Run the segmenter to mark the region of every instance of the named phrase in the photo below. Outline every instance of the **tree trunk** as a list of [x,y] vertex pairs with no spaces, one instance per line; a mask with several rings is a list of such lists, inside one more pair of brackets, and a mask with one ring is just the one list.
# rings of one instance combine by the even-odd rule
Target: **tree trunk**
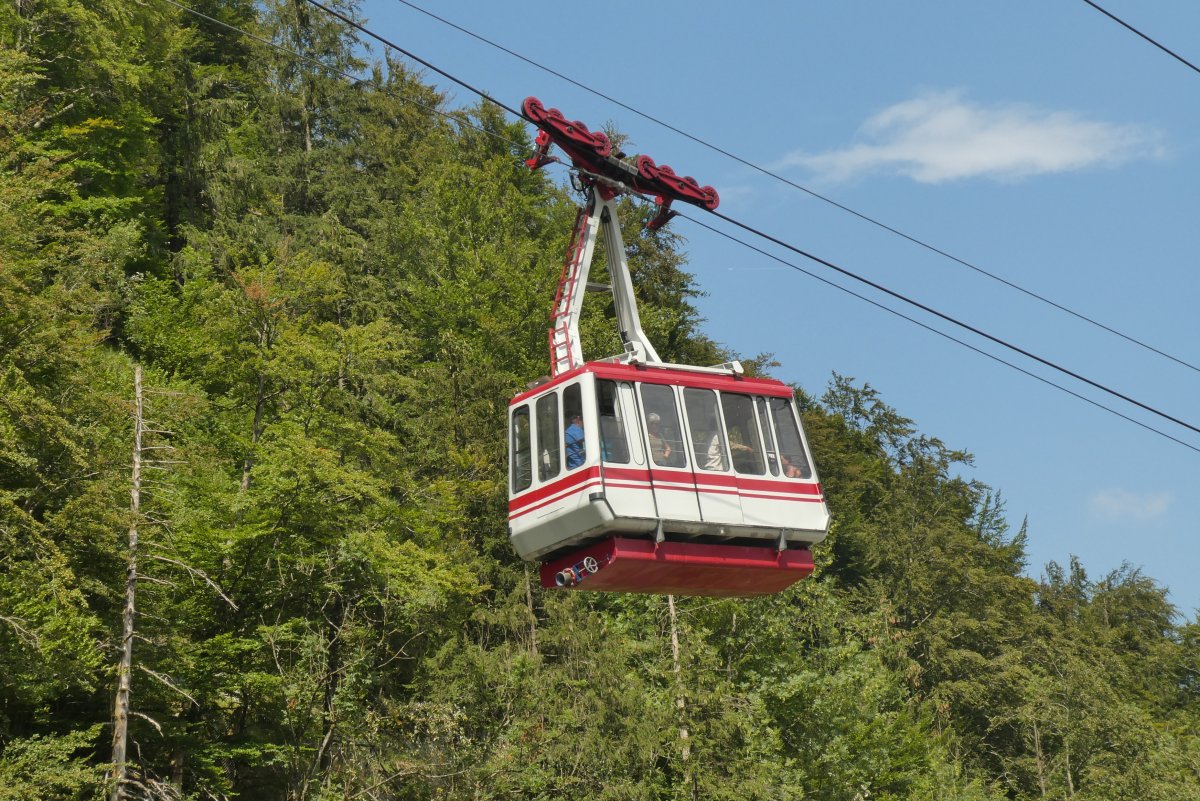
[[[255,449],[262,434],[262,422],[266,398],[265,394],[266,380],[264,373],[258,372],[257,383],[254,418],[253,417],[251,448],[247,453],[244,461],[243,474],[240,487],[243,492],[249,489],[252,469],[254,465]],[[260,339],[260,344],[266,339],[264,334]]]
[[686,762],[690,757],[690,750],[689,733],[686,723],[686,705],[683,693],[681,669],[681,655],[677,621],[677,613],[673,595],[667,595],[668,604],[673,665],[677,694],[676,705],[679,721],[679,732],[681,744],[681,759]]
[[1041,744],[1040,731],[1035,721],[1033,725],[1033,732],[1038,780],[1041,795],[1044,799],[1046,795],[1046,778],[1045,771],[1046,767],[1043,750]]
[[322,710],[324,734],[322,746],[319,752],[318,769],[321,774],[326,774],[332,763],[332,755],[330,747],[337,722],[335,708],[335,702],[343,668],[341,657],[341,644],[346,618],[345,610],[340,600],[336,604],[328,623],[326,673]]
[[532,653],[538,654],[537,631],[537,619],[533,600],[529,567],[526,565],[524,569],[525,575],[525,590],[527,607],[530,619],[530,640]]
[[1074,798],[1075,794],[1075,789],[1071,771],[1071,763],[1069,742],[1064,747],[1064,760],[1065,772],[1069,793],[1069,797]]
[[184,775],[186,759],[186,753],[182,747],[176,747],[173,753],[170,764],[171,775],[171,779],[170,783],[179,798],[184,798],[183,793]]
[[134,375],[135,403],[135,422],[132,461],[131,514],[128,535],[128,555],[125,590],[125,602],[122,621],[121,656],[118,671],[118,686],[114,708],[112,758],[114,784],[110,795],[111,801],[124,801],[127,772],[127,749],[131,683],[132,653],[134,634],[136,585],[138,573],[137,563],[142,451],[144,419],[141,366],[135,366]]

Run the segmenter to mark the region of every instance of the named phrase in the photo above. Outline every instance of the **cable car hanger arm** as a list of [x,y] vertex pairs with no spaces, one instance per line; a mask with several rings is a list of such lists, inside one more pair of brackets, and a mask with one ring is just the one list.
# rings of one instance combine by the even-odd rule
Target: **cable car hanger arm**
[[654,197],[660,211],[646,226],[655,231],[675,216],[669,207],[677,200],[713,211],[720,205],[717,191],[711,186],[701,186],[691,176],[680,176],[668,165],[658,165],[648,156],[639,154],[634,162],[626,161],[621,153],[614,154],[610,140],[603,132],[592,132],[580,121],[568,121],[557,108],[546,109],[536,97],[528,97],[522,104],[523,116],[540,130],[535,140],[536,150],[534,156],[525,162],[533,169],[538,169],[551,161],[549,150],[551,145],[556,145],[570,157],[573,165],[583,173],[628,187],[633,191]]
[[[613,359],[622,363],[663,364],[642,328],[614,199],[623,194],[653,194],[660,211],[646,226],[652,230],[660,227],[676,214],[669,208],[674,199],[715,210],[719,197],[712,187],[700,187],[692,177],[679,178],[669,166],[658,166],[647,156],[638,156],[634,162],[613,155],[611,143],[605,133],[589,131],[583,123],[569,121],[556,109],[547,109],[533,96],[522,104],[526,117],[539,128],[536,154],[525,163],[534,171],[555,160],[548,152],[556,144],[569,158],[588,196],[578,215],[560,278],[552,312],[549,336],[551,375],[558,376],[584,363],[579,334],[580,313],[596,242],[603,236],[619,333],[625,351]],[[733,362],[700,370],[741,374],[741,365]]]

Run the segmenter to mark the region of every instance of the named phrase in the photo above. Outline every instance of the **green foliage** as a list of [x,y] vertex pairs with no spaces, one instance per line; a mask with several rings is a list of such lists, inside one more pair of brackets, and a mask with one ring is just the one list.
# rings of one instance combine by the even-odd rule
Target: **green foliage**
[[[489,105],[457,110],[398,62],[366,65],[354,38],[299,0],[195,0],[199,11],[311,57],[304,61],[164,4],[43,0],[2,5],[0,12],[0,384],[0,798],[91,798],[104,790],[129,525],[140,528],[130,773],[151,796],[196,799],[871,799],[1200,798],[1200,633],[1132,566],[1092,581],[1077,562],[1026,578],[1025,528],[1010,531],[1001,493],[959,476],[971,456],[917,430],[870,386],[836,374],[822,399],[796,391],[835,522],[813,578],[780,595],[748,602],[545,593],[507,547],[504,412],[508,398],[545,371],[546,318],[575,211],[570,192],[524,166],[529,134]],[[678,232],[633,233],[648,211],[624,202],[626,246],[645,328],[664,359],[705,364],[732,357],[703,334]],[[144,367],[149,445],[140,514],[130,515],[133,363]],[[590,357],[618,351],[610,303],[587,303],[581,330]],[[775,366],[765,353],[743,361],[757,375]]]
[[8,742],[0,759],[0,801],[23,801],[34,798],[44,801],[65,801],[95,797],[95,791],[102,781],[102,771],[88,757],[101,728],[98,724],[87,729],[60,736],[34,735],[28,738]]

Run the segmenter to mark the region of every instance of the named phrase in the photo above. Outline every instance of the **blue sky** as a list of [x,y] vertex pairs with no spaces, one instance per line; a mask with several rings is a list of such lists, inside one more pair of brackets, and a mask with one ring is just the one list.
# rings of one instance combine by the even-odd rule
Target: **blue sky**
[[[975,265],[1193,364],[1200,364],[1200,224],[1200,76],[1078,0],[786,2],[531,3],[413,0],[416,4],[647,113]],[[686,238],[690,270],[708,295],[700,303],[709,335],[743,354],[771,351],[781,363],[775,374],[820,395],[833,371],[869,383],[923,432],[976,455],[968,474],[1002,492],[1013,528],[1029,519],[1029,574],[1076,554],[1094,579],[1128,561],[1170,588],[1172,601],[1190,618],[1200,606],[1199,454],[679,219],[671,226]],[[720,211],[1194,425],[1200,425],[1200,373],[1142,349],[774,180],[456,31],[394,0],[366,0],[361,8],[372,29],[516,108],[530,94],[595,128],[609,121],[631,137],[631,147],[719,189]],[[1200,59],[1200,3],[1106,0],[1100,4],[1195,63]],[[852,288],[1200,449],[1200,436],[858,286]],[[826,269],[759,241],[755,244],[844,285]],[[471,94],[430,74],[454,104],[474,104]]]

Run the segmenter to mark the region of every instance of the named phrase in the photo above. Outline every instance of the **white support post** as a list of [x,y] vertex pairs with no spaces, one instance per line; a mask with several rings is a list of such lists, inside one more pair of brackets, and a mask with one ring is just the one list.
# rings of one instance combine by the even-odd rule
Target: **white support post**
[[603,235],[608,256],[611,287],[620,335],[625,351],[614,358],[625,363],[659,363],[659,356],[642,329],[615,205],[612,199],[605,198],[595,185],[588,192],[587,204],[580,214],[565,262],[551,319],[550,342],[552,375],[557,376],[583,364],[583,357],[579,334],[579,322],[590,269],[598,237]]
[[603,228],[611,278],[612,291],[618,322],[620,335],[626,349],[621,361],[641,363],[657,363],[661,361],[655,349],[642,329],[623,241],[614,202],[604,200],[598,209]]

